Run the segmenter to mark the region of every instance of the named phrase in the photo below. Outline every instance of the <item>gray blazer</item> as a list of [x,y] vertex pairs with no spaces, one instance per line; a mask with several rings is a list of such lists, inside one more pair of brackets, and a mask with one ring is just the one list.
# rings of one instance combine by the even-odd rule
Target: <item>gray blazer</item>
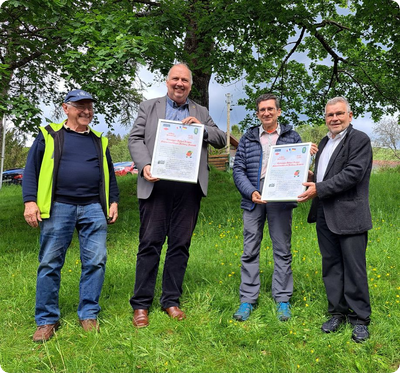
[[[151,194],[154,184],[145,180],[142,174],[143,168],[147,165],[152,163],[152,158],[158,122],[159,119],[165,119],[166,113],[166,96],[148,100],[141,103],[139,107],[138,115],[130,132],[128,145],[131,156],[138,169],[138,174],[137,197],[141,199],[147,199]],[[210,116],[208,110],[204,107],[189,100],[189,115],[195,117],[204,125],[207,132],[204,136],[200,161],[198,182],[199,182],[203,195],[206,196],[208,188],[208,175],[209,169],[207,161],[207,145],[210,144],[216,148],[223,148],[226,144],[226,136],[224,132],[219,129]]]
[[[317,197],[313,199],[308,219],[308,223],[316,222],[318,205],[322,204],[326,220],[329,230],[336,234],[343,235],[360,234],[372,228],[372,222],[369,203],[369,182],[372,165],[372,149],[369,137],[364,133],[355,129],[350,123],[345,137],[332,154],[323,181],[316,184],[317,193]],[[315,171],[317,170],[320,155],[329,139],[324,136],[319,145],[319,150],[316,157]],[[314,177],[316,181],[317,174],[315,172]]]

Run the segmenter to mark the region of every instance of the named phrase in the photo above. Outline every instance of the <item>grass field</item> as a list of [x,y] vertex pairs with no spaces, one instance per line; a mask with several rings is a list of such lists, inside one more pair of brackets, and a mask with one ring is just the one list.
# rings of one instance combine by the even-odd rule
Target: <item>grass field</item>
[[327,302],[321,276],[321,260],[316,239],[315,226],[306,223],[309,204],[300,205],[294,212],[292,246],[295,289],[292,301],[292,319],[287,323],[278,322],[270,290],[273,266],[271,242],[267,233],[262,243],[261,264],[262,291],[257,308],[248,321],[239,324],[231,318],[239,304],[238,291],[240,280],[240,258],[242,250],[242,223],[239,194],[234,186],[231,175],[213,170],[211,174],[209,196],[203,200],[198,223],[193,238],[181,306],[189,317],[181,322],[169,319],[159,307],[160,285],[158,281],[148,328],[137,330],[132,326],[132,311],[128,302],[133,290],[139,224],[135,175],[117,179],[121,190],[120,219],[109,231],[107,272],[101,300],[101,332],[85,334],[79,326],[76,314],[80,271],[79,248],[75,239],[69,250],[62,274],[60,301],[62,326],[53,339],[43,344],[36,344],[31,341],[35,328],[34,309],[39,230],[32,229],[24,221],[20,186],[11,186],[0,189],[0,258],[1,262],[0,365],[5,372],[211,372],[336,372],[395,372],[400,366],[400,213],[400,174],[398,169],[373,174],[371,180],[371,206],[374,226],[369,235],[367,264],[372,306],[371,338],[361,345],[351,341],[351,328],[348,324],[335,334],[323,334],[319,328],[327,318]]

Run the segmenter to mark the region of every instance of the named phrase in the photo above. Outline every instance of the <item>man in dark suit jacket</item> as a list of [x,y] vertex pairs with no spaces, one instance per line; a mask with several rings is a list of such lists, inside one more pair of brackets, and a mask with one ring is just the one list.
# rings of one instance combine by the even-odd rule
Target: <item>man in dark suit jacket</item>
[[[201,198],[207,194],[208,181],[207,147],[209,143],[216,148],[223,148],[226,144],[226,135],[214,123],[206,108],[188,99],[192,84],[192,73],[185,64],[179,63],[170,69],[167,79],[167,95],[140,103],[139,112],[129,136],[129,148],[132,158],[138,169],[137,195],[139,199],[140,218],[141,224],[139,236],[140,241],[137,257],[134,294],[130,301],[131,305],[134,310],[133,325],[139,328],[148,326],[148,310],[152,304],[161,251],[166,238],[168,235],[168,248],[164,265],[162,291],[160,302],[163,309],[173,318],[181,320],[187,316],[179,307],[179,299],[182,293],[182,286],[189,255],[190,240],[197,221]],[[156,179],[151,174],[151,166],[157,128],[159,119],[179,121],[185,124],[200,123],[205,125],[199,170],[198,183],[194,184]]]
[[325,110],[325,118],[329,133],[321,140],[316,158],[314,181],[303,184],[309,188],[299,198],[299,203],[313,199],[308,219],[310,223],[315,222],[322,259],[322,272],[328,300],[328,311],[332,317],[321,326],[325,333],[335,332],[346,319],[353,325],[352,339],[359,343],[369,338],[368,326],[371,312],[366,267],[366,250],[368,238],[368,230],[372,228],[372,222],[369,204],[369,182],[372,165],[372,149],[369,137],[364,133],[353,128],[351,124],[352,114],[348,101],[342,97],[337,97],[328,101]]

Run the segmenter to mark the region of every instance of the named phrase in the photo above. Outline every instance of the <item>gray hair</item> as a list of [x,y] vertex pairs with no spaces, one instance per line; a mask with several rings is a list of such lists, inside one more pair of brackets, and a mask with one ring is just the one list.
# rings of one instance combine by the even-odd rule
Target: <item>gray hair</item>
[[341,96],[337,96],[329,100],[328,101],[325,107],[325,115],[326,113],[326,107],[329,105],[333,105],[339,103],[344,103],[346,106],[348,112],[351,112],[351,108],[349,103],[347,99],[346,98]]
[[193,80],[192,73],[190,69],[186,63],[182,62],[178,62],[174,64],[170,69],[167,76],[166,81],[168,81],[170,77],[170,73],[173,67],[178,66],[183,66],[187,68],[189,72],[190,76],[190,82],[191,86],[193,84]]

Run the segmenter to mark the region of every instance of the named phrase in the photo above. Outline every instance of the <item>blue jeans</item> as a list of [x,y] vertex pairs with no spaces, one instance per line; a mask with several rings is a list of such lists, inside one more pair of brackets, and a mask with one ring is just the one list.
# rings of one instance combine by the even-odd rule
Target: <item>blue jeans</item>
[[106,248],[107,222],[100,204],[96,203],[88,205],[73,205],[55,202],[53,205],[50,218],[44,219],[40,224],[41,233],[40,240],[39,266],[37,276],[36,301],[35,319],[38,326],[48,324],[53,324],[59,320],[60,312],[58,303],[61,274],[61,270],[64,264],[66,252],[71,242],[75,228],[78,232],[80,247],[81,273],[80,284],[80,299],[78,309],[78,316],[80,320],[91,319],[96,319],[101,307],[98,303],[104,279],[107,255]]

